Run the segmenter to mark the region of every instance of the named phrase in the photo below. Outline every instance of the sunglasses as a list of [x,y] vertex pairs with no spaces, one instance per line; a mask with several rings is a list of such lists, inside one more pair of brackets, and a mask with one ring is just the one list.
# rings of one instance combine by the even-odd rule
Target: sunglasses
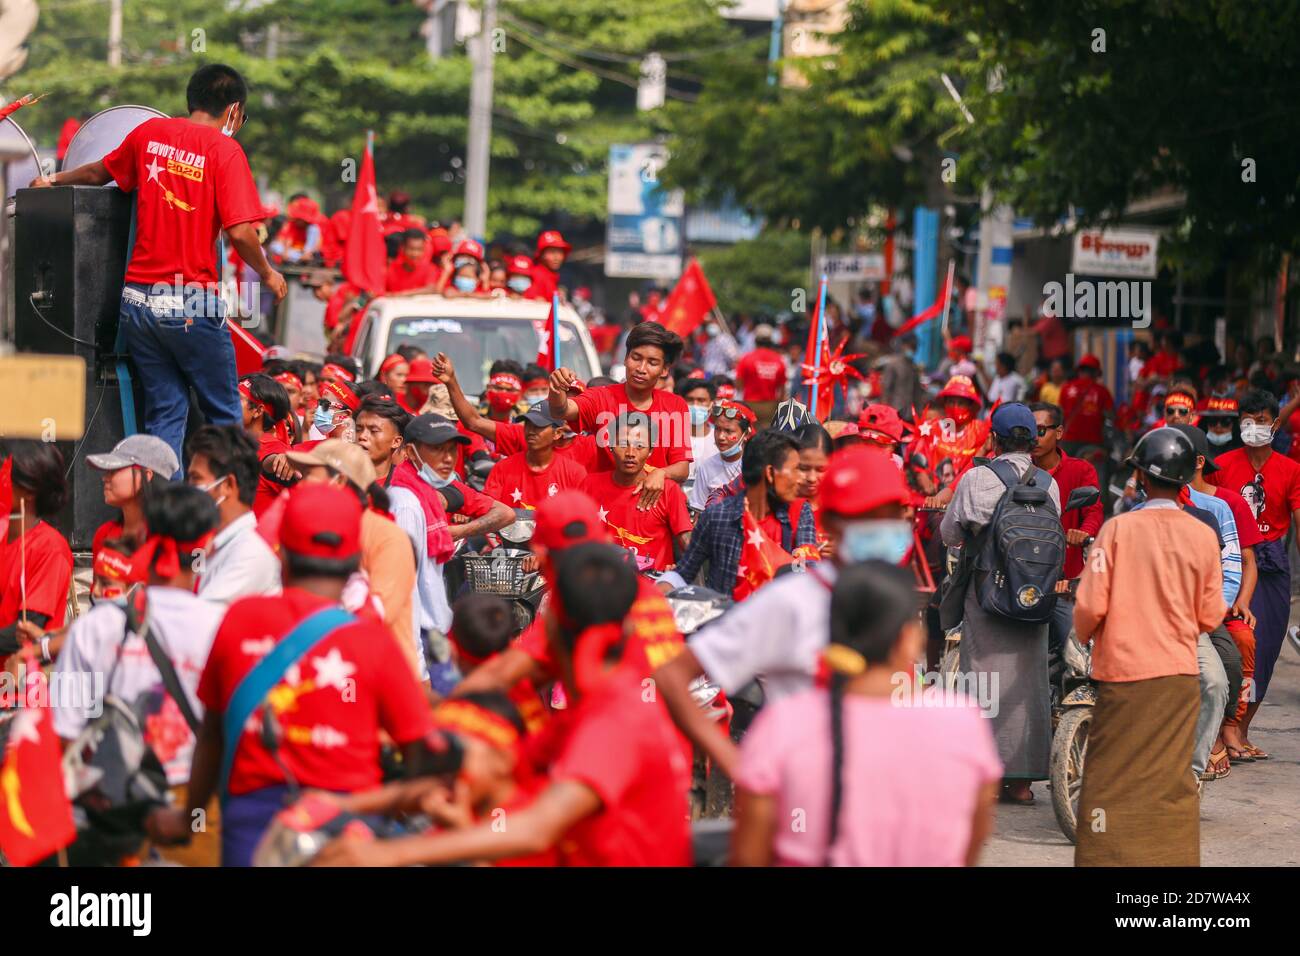
[[1058,429],[1061,426],[1051,426],[1039,425],[1037,428],[1038,437],[1045,437],[1048,432]]
[[727,407],[719,405],[715,405],[711,410],[711,418],[725,418],[729,420],[733,420],[740,419],[747,422],[748,420],[744,413],[734,407]]

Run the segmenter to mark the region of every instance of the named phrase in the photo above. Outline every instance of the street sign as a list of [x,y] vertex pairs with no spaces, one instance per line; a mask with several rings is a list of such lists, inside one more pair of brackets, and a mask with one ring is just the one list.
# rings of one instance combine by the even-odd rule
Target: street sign
[[1155,231],[1130,229],[1118,230],[1084,229],[1075,234],[1071,271],[1078,275],[1154,278],[1157,273],[1157,257],[1159,234]]
[[870,252],[861,254],[840,254],[823,256],[819,259],[818,272],[826,275],[831,282],[856,281],[881,281],[887,278],[885,262],[885,257],[883,253]]
[[609,163],[607,232],[605,274],[611,277],[636,277],[672,280],[680,274],[682,263],[684,200],[680,190],[666,191],[659,186],[658,174],[669,158],[667,148],[657,144],[618,144],[611,147]]

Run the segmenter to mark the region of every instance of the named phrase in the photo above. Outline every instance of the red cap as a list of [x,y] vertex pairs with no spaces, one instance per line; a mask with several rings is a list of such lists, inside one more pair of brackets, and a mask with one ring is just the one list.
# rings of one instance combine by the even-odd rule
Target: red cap
[[561,233],[556,230],[548,230],[542,232],[538,237],[536,254],[539,258],[543,251],[549,248],[558,248],[563,250],[567,254],[571,249],[571,245],[565,241]]
[[483,246],[475,240],[466,238],[459,241],[455,246],[453,250],[453,259],[463,255],[472,257],[481,262],[484,257]]
[[949,343],[949,348],[956,351],[969,354],[972,350],[973,346],[972,340],[967,335],[959,335],[951,339]]
[[438,256],[452,248],[452,244],[449,236],[446,230],[442,226],[428,230],[428,238],[432,256]]
[[884,505],[893,503],[905,505],[910,502],[910,494],[900,468],[885,451],[860,443],[833,453],[819,489],[819,503],[823,511],[846,517],[858,516]]
[[585,492],[574,490],[564,490],[546,499],[537,507],[535,514],[536,523],[532,540],[554,552],[573,545],[590,542],[605,542],[607,538],[604,525],[600,518],[597,503]]
[[1090,354],[1086,354],[1078,361],[1078,368],[1083,369],[1085,368],[1097,370],[1101,370],[1101,364],[1098,358],[1094,355]]
[[287,213],[290,218],[311,223],[317,222],[321,217],[319,206],[314,201],[307,197],[299,197],[288,204]]
[[509,256],[506,261],[507,273],[513,275],[530,275],[533,267],[533,262],[529,257],[521,255]]
[[972,381],[967,375],[953,375],[938,394],[938,399],[951,398],[966,399],[978,403],[980,399]]
[[289,490],[279,532],[279,542],[283,550],[298,556],[342,561],[356,557],[360,552],[361,507],[357,496],[350,491],[336,486],[317,483],[300,482]]
[[354,412],[360,407],[360,399],[350,388],[338,382],[332,381],[326,381],[321,384],[319,391],[320,397],[336,402]]
[[432,361],[426,357],[419,357],[409,362],[409,369],[406,381],[409,383],[424,384],[434,383],[439,381],[433,371]]
[[871,404],[861,411],[858,422],[858,432],[866,438],[871,439],[882,437],[892,444],[902,443],[909,431],[907,424],[900,417],[896,409],[891,406],[883,404]]

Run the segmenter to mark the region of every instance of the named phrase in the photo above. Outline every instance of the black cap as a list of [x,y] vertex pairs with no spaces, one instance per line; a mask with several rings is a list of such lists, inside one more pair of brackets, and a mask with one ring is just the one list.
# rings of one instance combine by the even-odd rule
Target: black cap
[[1210,451],[1208,440],[1204,432],[1198,427],[1185,424],[1176,424],[1171,426],[1189,438],[1195,451],[1195,454],[1204,458],[1203,474],[1209,474],[1218,470]]
[[1167,484],[1184,485],[1190,483],[1195,474],[1197,453],[1191,440],[1174,427],[1166,426],[1147,432],[1138,442],[1129,459],[1129,463],[1152,478]]
[[427,413],[413,418],[406,427],[403,435],[405,442],[424,444],[434,446],[444,444],[450,441],[455,441],[468,445],[472,440],[458,431],[454,423],[439,414]]
[[563,424],[562,420],[553,417],[549,411],[549,400],[543,399],[532,404],[527,411],[516,416],[515,422],[528,422],[538,427],[557,427]]

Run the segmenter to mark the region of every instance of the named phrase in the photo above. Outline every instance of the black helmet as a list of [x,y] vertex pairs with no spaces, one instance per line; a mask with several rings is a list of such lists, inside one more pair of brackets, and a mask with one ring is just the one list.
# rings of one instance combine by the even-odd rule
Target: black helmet
[[1197,455],[1190,439],[1173,427],[1162,427],[1148,432],[1138,441],[1129,459],[1129,463],[1152,478],[1167,484],[1184,485],[1190,483],[1195,474]]

